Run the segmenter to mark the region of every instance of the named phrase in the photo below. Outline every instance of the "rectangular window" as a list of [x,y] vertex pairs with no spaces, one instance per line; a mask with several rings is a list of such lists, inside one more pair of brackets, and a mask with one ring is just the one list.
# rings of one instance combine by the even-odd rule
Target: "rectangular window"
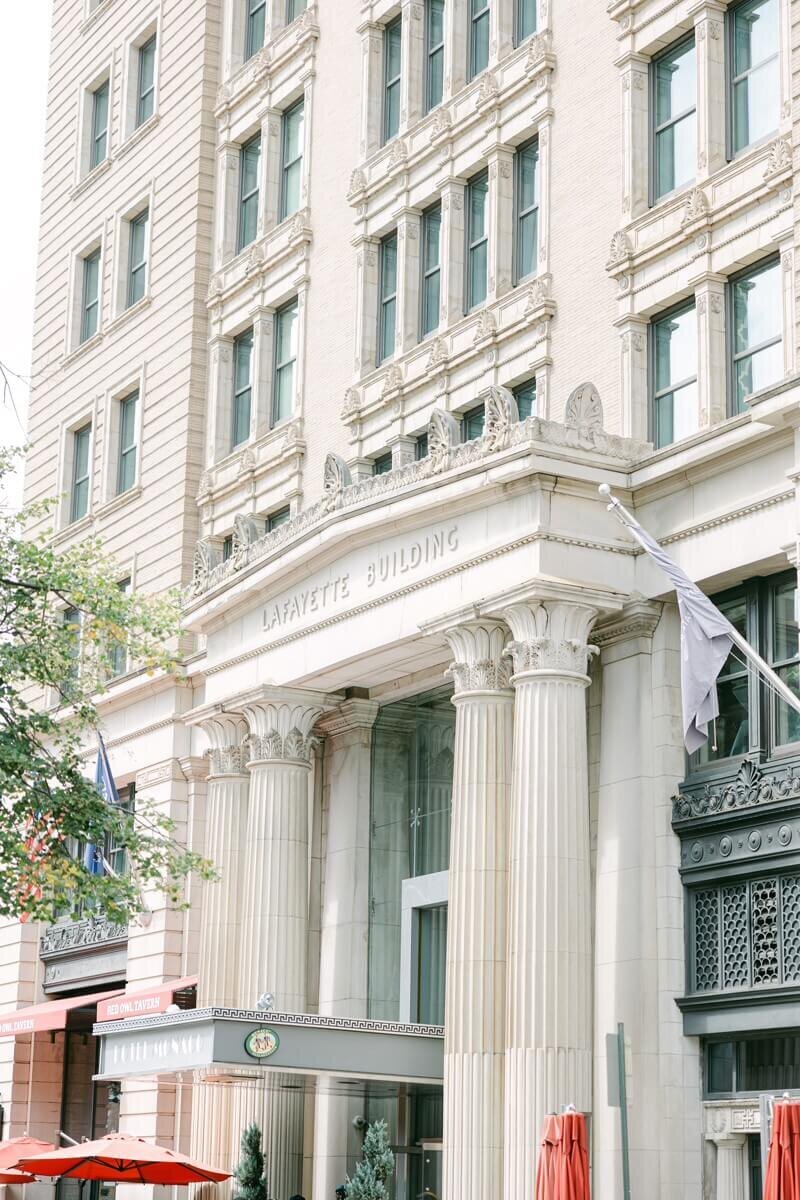
[[223,539],[222,546],[222,561],[224,562],[229,560],[233,553],[233,534],[227,536]]
[[[125,674],[128,668],[128,652],[126,643],[122,641],[115,641],[110,645],[108,657],[110,674],[112,678]],[[131,589],[131,579],[127,578],[119,583],[119,591],[127,595]]]
[[426,62],[425,111],[429,111],[441,103],[443,92],[444,42],[444,0],[426,0],[425,9],[425,40]]
[[81,344],[97,333],[99,317],[100,254],[100,248],[83,258],[82,307],[80,337]]
[[385,27],[383,38],[384,93],[383,102],[383,142],[385,143],[398,134],[400,114],[402,18],[398,17]]
[[698,429],[697,363],[697,327],[694,300],[687,305],[660,318],[651,325],[652,419],[652,435],[655,446],[659,448],[691,435]]
[[467,211],[466,232],[467,236],[466,273],[466,311],[468,312],[485,301],[487,293],[488,243],[488,173],[484,171],[470,182],[467,189]]
[[109,88],[109,81],[107,80],[92,93],[92,113],[90,157],[90,169],[94,168],[107,158],[108,126]]
[[466,442],[473,440],[482,436],[484,431],[485,423],[485,405],[481,404],[463,414],[462,421],[462,440]]
[[272,422],[273,426],[291,417],[294,410],[295,392],[295,369],[297,354],[298,317],[298,302],[297,298],[275,314],[275,356],[274,365]]
[[374,459],[373,464],[373,475],[379,475],[391,472],[392,468],[392,456],[391,452],[387,452]]
[[265,31],[266,0],[245,0],[246,6],[246,27],[245,50],[245,62],[264,46]]
[[520,420],[526,420],[528,417],[536,415],[536,379],[534,378],[514,388],[514,394],[517,404]]
[[652,202],[692,181],[696,173],[696,61],[695,44],[693,36],[672,47],[651,64],[652,160]]
[[536,0],[516,0],[515,19],[515,42],[517,46],[536,31],[537,18],[536,9]]
[[138,50],[138,77],[136,123],[137,128],[145,122],[154,112],[154,90],[156,46],[156,35],[154,34]]
[[284,220],[299,209],[301,196],[304,131],[304,104],[301,100],[284,113],[282,119],[282,159],[280,219]]
[[445,976],[448,908],[445,904],[418,909],[417,945],[418,949],[416,1022],[423,1024],[443,1025],[445,1017]]
[[489,0],[470,0],[469,59],[469,79],[472,79],[487,67],[489,55],[490,9]]
[[779,37],[778,0],[746,0],[728,11],[728,50],[730,66],[730,105],[732,152],[736,153],[776,132],[779,124],[780,96]]
[[290,24],[307,8],[306,0],[287,0],[286,11],[286,25]]
[[63,700],[68,700],[78,679],[80,659],[81,613],[76,607],[70,606],[63,611],[62,620],[69,634],[69,657],[70,661],[62,691]]
[[137,445],[136,437],[137,433],[136,424],[138,397],[138,390],[121,400],[119,410],[120,431],[117,476],[117,493],[120,494],[132,488],[136,479]]
[[515,219],[515,279],[520,280],[534,273],[538,265],[538,219],[539,197],[538,166],[539,156],[538,139],[519,148],[515,155],[515,193],[514,197]]
[[90,477],[90,460],[91,424],[88,423],[73,433],[73,453],[70,519],[73,523],[85,516],[88,510]]
[[234,342],[233,364],[234,368],[234,385],[232,419],[232,449],[248,439],[250,434],[252,386],[252,373],[253,330],[251,329],[238,336]]
[[[695,754],[694,761],[699,766],[714,761],[747,753],[750,748],[749,672],[739,650],[730,654],[717,679],[717,692],[719,711],[713,730],[713,737]],[[714,602],[730,623],[745,637],[750,637],[747,595],[744,590],[738,590],[724,597],[714,598]]]
[[269,532],[290,521],[290,508],[287,506],[272,513],[267,517],[266,526],[266,532]]
[[[793,578],[784,580],[772,588],[770,599],[770,651],[769,660],[776,672],[793,692],[800,695],[800,629],[797,621],[796,602],[797,588]],[[773,716],[774,744],[783,745],[800,741],[800,715],[783,701],[775,698],[773,702]]]
[[259,186],[261,138],[258,133],[240,148],[239,213],[237,243],[237,253],[256,239],[257,232],[259,201]]
[[427,431],[417,436],[415,443],[415,458],[418,462],[428,456],[428,438]]
[[421,338],[425,337],[439,325],[441,265],[441,203],[426,210],[422,218],[422,279],[421,302]]
[[395,231],[383,239],[380,246],[379,316],[378,343],[378,364],[394,354],[395,347],[396,306],[397,296],[397,235]]
[[750,394],[778,381],[783,374],[782,330],[783,326],[781,276],[779,259],[773,259],[731,280],[729,287],[729,307],[732,360],[732,412],[737,413],[745,410],[745,400]]
[[128,308],[141,299],[145,294],[147,282],[147,240],[149,211],[146,209],[129,222],[129,249],[127,303]]

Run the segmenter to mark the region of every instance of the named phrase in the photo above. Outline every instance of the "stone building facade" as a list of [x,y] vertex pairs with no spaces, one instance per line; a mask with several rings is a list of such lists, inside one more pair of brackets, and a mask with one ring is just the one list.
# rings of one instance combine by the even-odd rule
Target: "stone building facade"
[[218,884],[191,887],[186,914],[152,896],[140,922],[126,930],[92,915],[46,929],[2,927],[0,1093],[7,1133],[81,1137],[114,1125],[232,1167],[247,1122],[263,1127],[273,1200],[331,1200],[357,1159],[365,1122],[385,1117],[397,1153],[395,1196],[520,1200],[531,1193],[543,1115],[571,1103],[590,1115],[594,1194],[622,1195],[620,1110],[611,1102],[607,1036],[624,1024],[632,1194],[738,1200],[757,1197],[770,1096],[800,1088],[800,729],[735,659],[724,667],[711,749],[687,760],[681,742],[679,629],[672,594],[597,498],[606,482],[792,685],[798,685],[797,590],[800,459],[793,104],[797,18],[790,0],[619,0],[594,8],[579,0],[273,0],[86,0],[54,12],[27,496],[63,495],[52,536],[62,545],[96,532],[116,557],[125,587],[184,589],[183,677],[148,679],[123,658],[101,704],[104,736],[121,796],[152,798],[222,869]]

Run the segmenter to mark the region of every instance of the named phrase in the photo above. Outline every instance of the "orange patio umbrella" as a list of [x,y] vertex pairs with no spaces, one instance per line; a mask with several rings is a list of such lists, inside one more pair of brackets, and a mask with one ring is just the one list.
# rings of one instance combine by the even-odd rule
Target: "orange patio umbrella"
[[788,1102],[775,1103],[773,1111],[773,1120],[768,1159],[764,1196],[764,1200],[800,1200],[800,1104]]
[[17,1168],[20,1158],[24,1155],[32,1155],[52,1151],[56,1148],[53,1144],[26,1135],[0,1142],[0,1171]]
[[33,1182],[37,1182],[36,1177],[28,1173],[9,1168],[4,1169],[0,1169],[0,1184],[18,1185]]
[[537,1166],[535,1184],[535,1200],[552,1200],[556,1195],[558,1151],[561,1139],[561,1121],[553,1114],[549,1114],[545,1119],[542,1138]]
[[590,1200],[586,1122],[583,1114],[570,1110],[559,1116],[549,1115],[545,1120],[536,1176],[535,1191],[535,1200]]
[[224,1181],[231,1174],[203,1164],[195,1163],[187,1156],[141,1139],[117,1133],[111,1133],[101,1138],[47,1153],[22,1157],[19,1163],[20,1168],[40,1176],[54,1176],[103,1181],[172,1185]]

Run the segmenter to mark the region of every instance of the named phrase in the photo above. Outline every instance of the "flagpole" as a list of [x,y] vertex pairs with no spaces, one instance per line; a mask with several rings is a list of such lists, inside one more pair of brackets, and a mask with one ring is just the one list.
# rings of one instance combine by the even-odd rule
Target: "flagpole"
[[[759,672],[769,683],[780,697],[796,711],[800,714],[800,700],[779,676],[753,648],[743,636],[727,619],[720,611],[720,616],[727,626],[729,635],[734,643]],[[613,494],[607,484],[601,484],[598,489],[602,497],[608,501],[607,510],[613,511],[622,525],[630,529],[630,523],[634,522],[634,518]]]

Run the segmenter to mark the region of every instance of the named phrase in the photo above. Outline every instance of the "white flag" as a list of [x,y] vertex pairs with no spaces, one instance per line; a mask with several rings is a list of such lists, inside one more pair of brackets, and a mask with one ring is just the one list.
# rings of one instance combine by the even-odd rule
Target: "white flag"
[[681,622],[681,675],[684,742],[690,754],[696,751],[708,741],[707,726],[719,714],[716,680],[734,644],[730,624],[709,599],[625,509],[624,515],[619,517],[635,538],[671,580],[675,587]]

